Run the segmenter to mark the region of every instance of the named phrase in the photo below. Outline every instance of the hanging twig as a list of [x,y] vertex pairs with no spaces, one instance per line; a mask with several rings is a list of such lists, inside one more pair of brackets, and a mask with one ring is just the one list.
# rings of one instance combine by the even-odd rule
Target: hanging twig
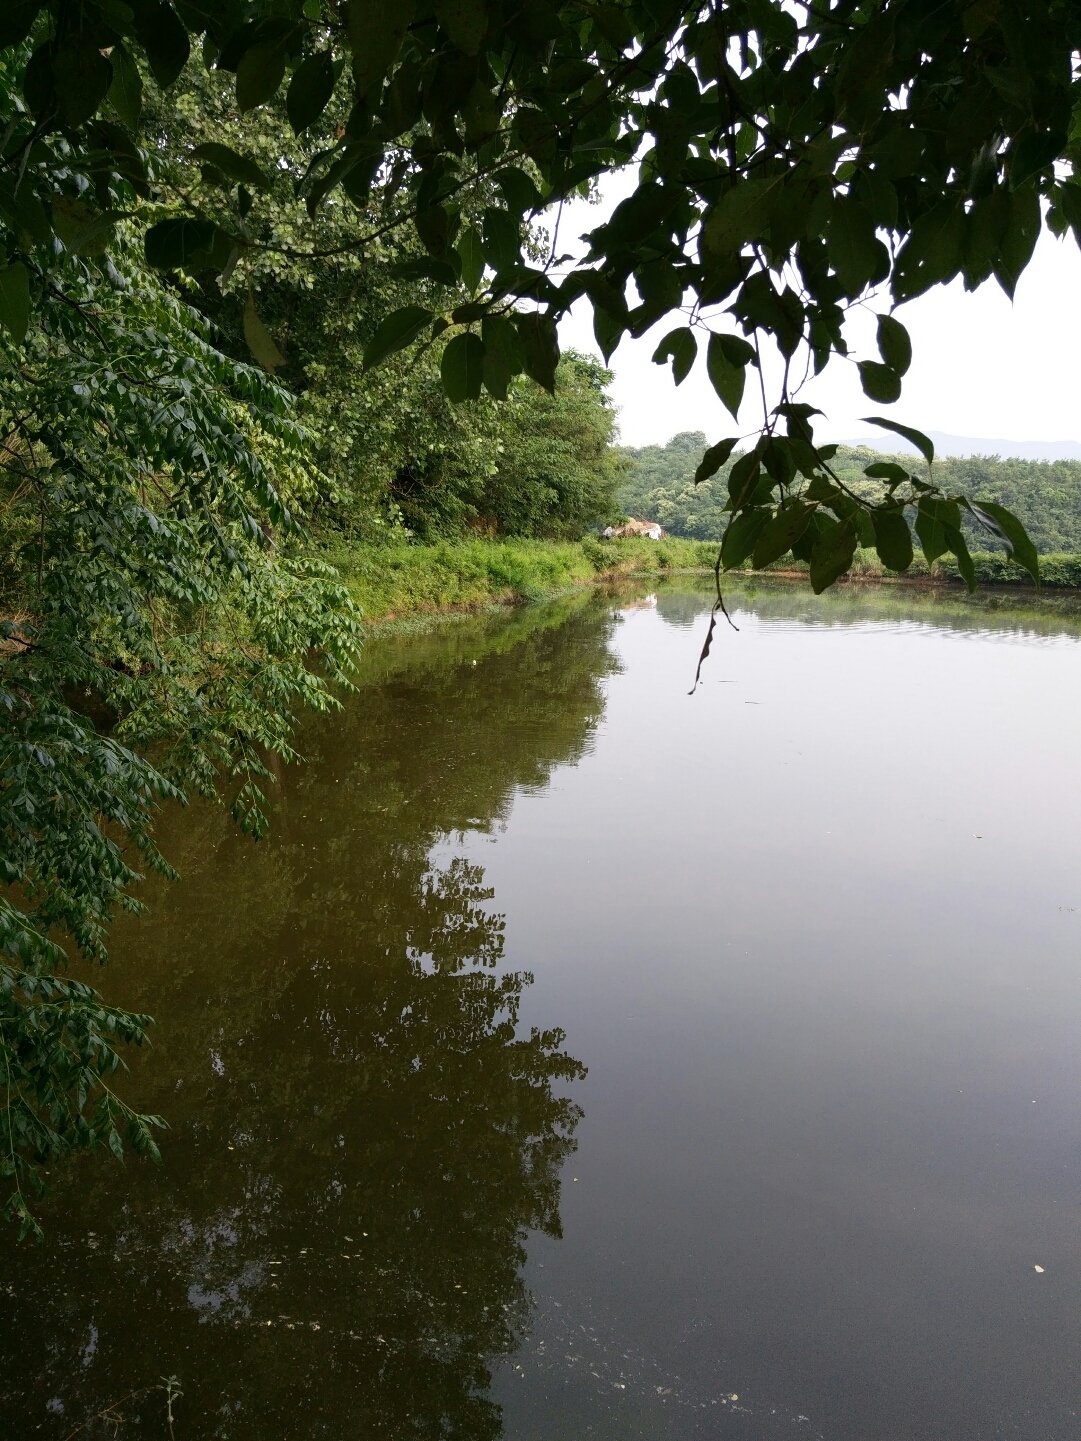
[[733,630],[738,632],[739,628],[732,620],[726,608],[723,596],[720,577],[721,567],[721,555],[719,550],[714,570],[716,595],[711,611],[708,629],[698,662],[693,685],[688,694],[693,695],[698,687],[703,666],[711,650],[718,612],[720,612]]

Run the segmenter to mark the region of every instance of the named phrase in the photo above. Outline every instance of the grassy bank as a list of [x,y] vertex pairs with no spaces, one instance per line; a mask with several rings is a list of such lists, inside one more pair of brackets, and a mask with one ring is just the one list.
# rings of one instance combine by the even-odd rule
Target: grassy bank
[[[325,548],[320,554],[337,568],[364,614],[371,619],[413,616],[549,598],[603,579],[713,570],[717,555],[717,542],[670,539],[657,543],[638,540],[561,542],[472,540],[424,545]],[[1027,574],[998,554],[973,554],[977,578],[986,585],[1030,585]],[[1081,555],[1049,555],[1041,557],[1041,574],[1046,588],[1081,588]],[[962,584],[954,563],[941,560],[930,567],[918,556],[902,579]],[[857,551],[850,576],[855,580],[896,579],[872,551]],[[769,569],[789,574],[806,572],[807,566],[789,559]]]
[[673,539],[658,543],[633,540],[603,542],[588,539],[580,542],[504,541],[471,540],[458,543],[326,549],[320,555],[336,567],[363,613],[372,619],[455,609],[472,609],[488,604],[539,600],[592,583],[601,578],[711,569],[718,553],[715,543]]

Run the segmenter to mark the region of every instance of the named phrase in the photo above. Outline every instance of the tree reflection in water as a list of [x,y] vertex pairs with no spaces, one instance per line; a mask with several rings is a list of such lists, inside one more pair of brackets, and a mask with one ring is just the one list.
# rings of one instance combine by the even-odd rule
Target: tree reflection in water
[[122,1438],[167,1435],[162,1392],[136,1395],[109,1418],[92,1419],[107,1404],[176,1374],[185,1393],[174,1407],[176,1441],[283,1441],[286,1437],[497,1438],[502,1418],[488,1394],[491,1363],[515,1351],[531,1305],[520,1275],[529,1230],[559,1236],[559,1176],[580,1112],[567,1091],[585,1070],[562,1050],[562,1031],[522,1028],[518,1012],[529,975],[501,970],[505,928],[480,869],[454,854],[454,832],[497,825],[517,786],[543,784],[553,766],[579,757],[601,712],[611,618],[601,601],[509,621],[472,623],[411,643],[406,666],[394,643],[372,649],[371,675],[345,717],[318,725],[305,740],[311,763],[288,782],[272,841],[255,849],[225,832],[220,815],[203,809],[178,821],[165,845],[186,876],[121,936],[108,984],[121,1001],[157,1012],[154,1053],[142,1060],[128,1090],[171,1119],[162,1171],[91,1163],[55,1180],[44,1249],[9,1256],[0,1383],[0,1436],[111,1438],[118,1413]]

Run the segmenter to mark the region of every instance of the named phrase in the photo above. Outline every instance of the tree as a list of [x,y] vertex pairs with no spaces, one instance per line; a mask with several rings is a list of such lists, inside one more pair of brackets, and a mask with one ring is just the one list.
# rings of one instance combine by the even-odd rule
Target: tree
[[492,463],[472,487],[471,499],[477,525],[500,534],[549,538],[580,538],[584,529],[606,519],[614,507],[614,490],[621,463],[612,445],[617,421],[606,393],[611,374],[591,358],[568,352],[559,360],[554,391],[550,393],[527,377],[516,377],[509,386],[507,400],[494,403],[499,427],[495,432]]
[[[342,678],[354,651],[358,625],[346,594],[328,569],[289,551],[293,512],[308,491],[305,442],[287,394],[259,369],[231,361],[214,345],[207,323],[166,288],[123,234],[107,254],[81,229],[78,245],[44,246],[6,270],[10,309],[12,275],[38,289],[34,328],[1,336],[0,477],[7,565],[0,622],[0,875],[9,889],[0,901],[0,1176],[10,1188],[3,1209],[25,1229],[35,1228],[28,1206],[45,1164],[71,1149],[105,1144],[119,1154],[125,1133],[136,1150],[154,1154],[154,1117],[138,1116],[109,1084],[121,1063],[118,1042],[141,1042],[149,1018],[108,1007],[93,988],[64,974],[67,958],[56,937],[66,934],[86,957],[103,960],[105,927],[142,867],[169,871],[152,838],[159,803],[230,781],[234,811],[244,828],[259,831],[269,757],[289,758],[292,710],[333,703],[325,682]],[[100,175],[96,200],[118,206],[121,196]],[[84,225],[83,202],[70,198],[69,220]]]
[[[358,384],[366,356],[383,348],[378,329],[387,315],[404,307],[452,310],[469,300],[474,277],[451,272],[429,275],[427,257],[415,233],[375,234],[361,252],[351,249],[359,232],[379,232],[389,212],[385,186],[374,185],[362,208],[335,196],[311,215],[296,189],[349,117],[341,95],[299,135],[291,135],[284,99],[278,96],[265,113],[236,114],[231,80],[190,67],[173,94],[148,97],[143,122],[170,189],[195,197],[217,222],[227,221],[234,182],[223,168],[241,151],[250,164],[246,224],[259,253],[221,282],[211,268],[175,280],[191,303],[213,321],[228,352],[247,358],[248,293],[258,291],[260,316],[279,352],[274,372],[297,396],[318,469],[320,528],[371,542],[403,525],[425,540],[452,537],[476,528],[517,535],[575,535],[604,516],[611,502],[613,417],[606,397],[607,371],[572,356],[563,366],[556,395],[543,397],[535,383],[521,376],[497,399],[488,394],[458,405],[448,399],[442,380],[444,336],[419,349],[393,351]],[[479,188],[469,218],[479,225],[495,187]],[[529,253],[540,255],[541,231],[522,222],[522,243]],[[306,245],[318,252],[313,259],[296,258]]]
[[[1081,461],[1043,461],[983,456],[936,458],[935,473],[942,487],[970,494],[979,491],[989,499],[1024,514],[1026,528],[1041,558],[1041,574],[1048,579],[1045,557],[1051,552],[1081,553]],[[695,486],[693,476],[707,442],[704,434],[692,432],[675,435],[667,444],[623,449],[625,468],[619,487],[620,502],[628,512],[656,517],[672,535],[719,540],[729,519],[727,479],[734,461],[730,459],[713,477]],[[887,481],[867,474],[869,469],[906,465],[906,458],[865,446],[839,446],[831,461],[832,469],[852,491],[873,504],[882,504],[888,497]],[[969,515],[962,514],[963,531],[970,545],[1000,552],[1001,544],[980,529]]]

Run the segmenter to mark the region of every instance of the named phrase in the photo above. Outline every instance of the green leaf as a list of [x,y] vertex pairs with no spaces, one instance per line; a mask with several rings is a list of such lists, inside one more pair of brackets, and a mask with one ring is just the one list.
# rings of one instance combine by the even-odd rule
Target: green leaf
[[762,531],[755,544],[752,562],[754,569],[761,569],[786,554],[799,539],[807,527],[814,509],[798,501],[792,501],[783,505]]
[[190,51],[188,31],[172,6],[163,0],[129,0],[133,13],[136,36],[144,49],[155,79],[162,89],[169,88],[179,76],[187,61]]
[[518,331],[507,317],[499,315],[489,315],[482,320],[482,340],[484,347],[483,382],[486,389],[497,399],[505,401],[511,379],[522,371],[524,363]]
[[762,463],[771,478],[780,485],[787,486],[794,480],[797,472],[797,459],[799,444],[781,436],[773,435],[768,438],[761,450]]
[[86,139],[95,154],[95,162],[111,166],[131,184],[141,198],[150,199],[151,193],[148,184],[147,155],[136,144],[129,130],[122,124],[112,119],[98,118],[91,122],[85,129]]
[[895,572],[903,572],[912,564],[913,548],[910,527],[903,511],[898,509],[872,509],[871,519],[874,530],[875,547],[884,564]]
[[992,193],[998,177],[998,144],[993,140],[981,146],[974,157],[969,173],[967,192],[970,198],[976,200],[983,199]]
[[877,462],[865,467],[863,473],[871,479],[886,479],[893,483],[901,483],[909,480],[909,473],[904,467],[894,462]]
[[544,202],[532,178],[519,168],[509,167],[498,172],[494,178],[511,212],[525,216],[541,208]]
[[56,91],[52,62],[52,50],[49,43],[45,42],[36,48],[27,62],[23,73],[22,93],[31,114],[40,121],[50,122],[54,120],[57,107]]
[[663,365],[671,357],[674,382],[678,387],[690,372],[697,356],[697,339],[693,330],[689,327],[681,327],[670,332],[659,344],[652,357],[654,363]]
[[34,245],[48,245],[52,243],[53,231],[49,216],[41,202],[26,185],[16,187],[13,176],[0,176],[0,214],[6,218],[22,247],[28,248]]
[[484,272],[484,254],[480,233],[473,225],[465,227],[456,247],[461,263],[461,278],[463,283],[471,293],[476,293]]
[[109,100],[120,119],[133,131],[138,127],[142,109],[142,80],[136,63],[128,48],[119,41],[113,48],[109,59],[112,71],[112,79],[108,93]]
[[504,210],[491,207],[484,210],[481,219],[484,257],[493,270],[498,271],[514,266],[519,260],[521,234],[519,220]]
[[946,532],[948,548],[955,556],[959,571],[970,593],[974,592],[976,588],[976,578],[974,564],[963,534],[959,528],[947,527]]
[[996,503],[984,500],[969,503],[969,510],[981,524],[1005,543],[1009,556],[1025,569],[1039,585],[1039,559],[1038,554],[1023,524],[1011,511]]
[[92,117],[108,93],[113,79],[113,71],[108,59],[102,55],[98,46],[85,33],[77,32],[57,48],[52,61],[53,79],[60,112],[65,122],[72,127],[80,126]]
[[716,337],[725,356],[731,365],[743,367],[750,365],[757,366],[758,362],[754,346],[740,337],[727,333],[722,333]]
[[501,99],[489,89],[487,85],[478,79],[472,86],[468,97],[461,110],[461,116],[464,121],[467,145],[478,146],[495,135],[502,119]]
[[231,180],[259,189],[270,189],[270,180],[263,170],[253,161],[237,153],[229,147],[218,143],[208,142],[196,146],[192,153],[194,158],[213,165]]
[[858,366],[862,388],[868,397],[882,403],[892,403],[899,399],[901,392],[901,380],[897,372],[890,367],[877,362],[863,361]]
[[948,531],[959,531],[959,514],[957,505],[935,496],[921,496],[918,503],[915,524],[916,533],[928,564],[932,564],[950,549]]
[[705,267],[729,262],[733,252],[738,252],[745,243],[760,236],[768,224],[772,206],[784,198],[776,182],[760,179],[742,180],[728,190],[707,213],[702,225],[699,242],[700,259]]
[[613,312],[595,303],[593,313],[593,332],[606,365],[610,360],[611,356],[617,348],[627,328],[627,317]]
[[769,511],[763,508],[744,509],[734,515],[725,530],[721,546],[721,562],[723,570],[729,570],[741,564],[751,553],[759,536],[763,531],[770,517]]
[[828,230],[829,260],[835,271],[844,295],[850,298],[860,295],[868,286],[884,279],[889,274],[890,262],[889,253],[877,235],[874,218],[864,206],[853,200],[842,198],[835,203]]
[[707,370],[714,389],[734,418],[738,419],[738,412],[744,391],[746,378],[746,363],[735,363],[730,359],[731,347],[725,344],[731,337],[711,335],[707,350]]
[[1051,168],[1054,161],[1060,157],[1068,138],[1060,131],[1031,130],[1014,141],[1010,148],[1008,163],[1010,187],[1017,190],[1027,180],[1037,173]]
[[534,312],[517,314],[514,320],[522,346],[524,372],[550,393],[554,393],[556,368],[559,357],[558,339],[555,322],[550,316]]
[[727,438],[709,447],[705,452],[701,461],[696,469],[693,484],[697,485],[710,478],[726,463],[738,442],[738,438]]
[[449,400],[455,403],[479,398],[483,381],[484,347],[481,337],[469,332],[456,335],[447,345],[441,358],[440,371],[445,392]]
[[266,370],[273,373],[287,362],[267,328],[257,313],[253,294],[249,290],[243,318],[243,330],[246,342],[258,363]]
[[413,343],[434,318],[433,311],[413,304],[390,313],[380,324],[365,350],[364,359],[365,369],[371,369],[387,357]]
[[488,26],[487,7],[483,0],[436,0],[435,9],[437,20],[455,47],[468,55],[476,55],[486,34]]
[[817,595],[822,592],[850,569],[858,538],[854,523],[850,520],[834,523],[825,521],[819,516],[820,531],[812,549],[810,559],[810,577],[812,588]]
[[892,278],[893,293],[897,300],[908,299],[925,292],[936,284],[947,282],[955,277],[963,267],[965,239],[965,213],[961,196],[951,194],[915,221],[895,260]]
[[745,506],[754,494],[759,482],[761,471],[759,449],[758,447],[738,457],[728,475],[728,490],[733,510],[738,510]]
[[285,52],[279,44],[261,43],[250,47],[241,58],[237,68],[236,85],[237,106],[241,113],[245,113],[267,102],[276,94],[283,78],[285,69]]
[[893,316],[883,315],[878,318],[877,333],[878,345],[883,361],[902,377],[910,367],[912,356],[911,341],[905,326]]
[[287,92],[286,105],[288,118],[295,135],[299,136],[316,122],[324,112],[332,96],[336,81],[336,71],[332,51],[324,50],[310,54],[302,60],[292,75]]
[[396,59],[406,33],[413,19],[415,6],[412,0],[358,0],[347,0],[346,33],[352,56],[355,85],[358,99],[363,99],[371,92],[378,92]]
[[999,254],[994,266],[994,274],[1005,293],[1012,301],[1019,277],[1031,259],[1041,228],[1040,196],[1033,186],[1027,186],[1010,194],[1008,215],[999,248]]
[[934,459],[934,447],[932,441],[920,431],[885,418],[872,416],[862,418],[862,423],[866,423],[896,434],[907,440],[916,447],[930,465]]
[[75,254],[96,255],[105,254],[115,234],[115,218],[100,211],[85,201],[62,195],[54,195],[51,205],[53,227],[57,236],[68,250]]
[[432,257],[418,257],[396,263],[389,267],[391,273],[406,279],[427,279],[448,287],[457,286],[461,278],[458,258],[452,251],[448,259],[443,260]]
[[467,325],[482,319],[488,313],[489,303],[483,300],[471,300],[453,308],[450,318],[453,323]]
[[22,44],[29,36],[44,0],[9,0],[0,16],[0,49],[12,49]]
[[16,344],[22,344],[28,329],[31,304],[28,270],[21,262],[14,262],[0,269],[0,322],[11,335]]
[[414,223],[419,237],[429,253],[435,256],[443,256],[447,249],[451,231],[451,218],[446,208],[441,205],[431,205],[418,210],[414,217]]

